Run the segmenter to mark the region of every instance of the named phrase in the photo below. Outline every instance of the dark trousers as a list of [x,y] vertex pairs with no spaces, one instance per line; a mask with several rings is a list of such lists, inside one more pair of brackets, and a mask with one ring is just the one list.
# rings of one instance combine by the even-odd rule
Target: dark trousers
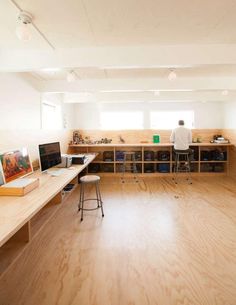
[[188,153],[189,155],[189,161],[191,161],[191,157],[193,156],[194,152],[194,150],[190,148],[186,150],[177,150],[174,148],[173,150],[174,154],[179,153]]
[[185,152],[190,154],[190,155],[194,153],[194,150],[190,148],[186,150],[176,150],[174,147],[174,151],[175,153],[178,152],[180,153],[183,152],[181,153]]

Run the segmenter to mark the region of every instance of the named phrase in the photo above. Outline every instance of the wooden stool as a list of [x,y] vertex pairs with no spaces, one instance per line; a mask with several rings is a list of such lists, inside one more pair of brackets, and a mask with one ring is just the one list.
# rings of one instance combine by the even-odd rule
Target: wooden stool
[[[87,175],[80,178],[81,185],[80,192],[80,198],[78,208],[78,213],[81,209],[81,221],[83,221],[83,211],[90,211],[95,210],[101,208],[102,216],[103,218],[104,216],[103,207],[103,203],[101,197],[99,185],[100,179],[100,177],[95,175]],[[89,198],[85,199],[84,197],[85,185],[88,184],[94,184],[95,186],[96,194],[96,198]],[[89,201],[92,200],[96,200],[97,202],[97,207],[95,208],[84,208],[84,203],[85,201]]]
[[125,183],[124,178],[125,172],[128,171],[133,172],[134,176],[133,177],[138,184],[137,176],[136,178],[135,172],[136,174],[137,172],[137,167],[135,162],[136,160],[135,156],[135,152],[131,151],[125,151],[124,154],[124,158],[122,166],[122,175],[121,180],[122,178],[122,183]]
[[175,182],[176,185],[177,183],[177,173],[184,172],[188,174],[187,180],[188,180],[190,184],[192,184],[191,175],[191,171],[190,156],[190,152],[188,151],[175,150],[175,165],[174,172],[175,174],[173,179]]

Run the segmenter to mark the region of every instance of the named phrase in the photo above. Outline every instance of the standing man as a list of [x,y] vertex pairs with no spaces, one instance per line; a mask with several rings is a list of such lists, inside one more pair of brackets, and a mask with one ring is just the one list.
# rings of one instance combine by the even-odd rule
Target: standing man
[[191,130],[185,127],[184,126],[184,120],[179,120],[178,125],[180,126],[176,128],[172,131],[172,133],[170,139],[171,142],[174,143],[174,151],[178,150],[183,151],[189,152],[190,155],[192,152],[191,148],[190,150],[188,145],[192,143],[192,134]]

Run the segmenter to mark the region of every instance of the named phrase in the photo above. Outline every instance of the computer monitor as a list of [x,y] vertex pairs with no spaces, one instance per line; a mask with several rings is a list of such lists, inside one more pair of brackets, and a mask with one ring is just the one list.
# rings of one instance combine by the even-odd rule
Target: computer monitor
[[53,167],[61,163],[62,162],[61,158],[60,143],[58,142],[53,142],[55,143],[40,144],[39,147],[39,151],[40,163],[41,171],[45,171],[52,167]]

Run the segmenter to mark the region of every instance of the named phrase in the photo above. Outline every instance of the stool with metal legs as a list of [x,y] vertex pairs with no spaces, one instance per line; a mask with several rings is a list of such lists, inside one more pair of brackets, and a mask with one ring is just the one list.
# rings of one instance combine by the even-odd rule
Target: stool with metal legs
[[174,173],[174,177],[173,179],[177,185],[177,174],[181,172],[187,173],[187,180],[188,180],[190,184],[192,184],[191,173],[190,153],[191,152],[187,151],[175,150],[175,158]]
[[125,183],[124,177],[126,172],[128,171],[133,173],[134,174],[133,178],[135,179],[135,182],[138,182],[138,180],[135,174],[136,172],[137,174],[137,167],[136,163],[135,152],[131,151],[125,151],[124,153],[124,157],[122,165],[122,178],[121,176],[122,183]]
[[[78,208],[78,213],[81,209],[81,222],[83,219],[83,211],[88,211],[95,210],[101,208],[102,216],[103,217],[104,217],[103,206],[99,185],[100,177],[95,175],[87,175],[80,178],[81,185],[80,188],[80,198]],[[96,198],[86,198],[85,200],[85,194],[84,196],[85,190],[85,185],[92,184],[95,186],[96,194]],[[88,201],[92,201],[90,200],[96,200],[97,202],[97,207],[93,208],[84,208],[84,202]]]

